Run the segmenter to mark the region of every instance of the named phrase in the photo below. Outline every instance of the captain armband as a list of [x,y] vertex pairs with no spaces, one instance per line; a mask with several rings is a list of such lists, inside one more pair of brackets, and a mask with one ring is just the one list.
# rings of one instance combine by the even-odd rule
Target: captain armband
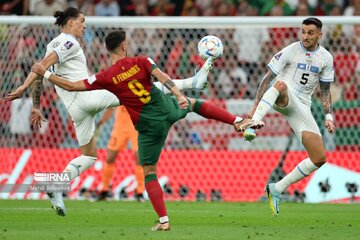
[[172,90],[170,89],[176,85],[169,79],[165,81],[163,85],[164,85],[167,89]]

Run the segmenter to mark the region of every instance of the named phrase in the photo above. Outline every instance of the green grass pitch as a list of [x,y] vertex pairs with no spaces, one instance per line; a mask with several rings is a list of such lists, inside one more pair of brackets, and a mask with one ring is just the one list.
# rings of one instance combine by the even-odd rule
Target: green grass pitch
[[5,239],[11,240],[20,239],[50,239],[54,240],[81,239],[94,239],[98,240],[121,239],[207,239],[285,239],[298,240],[311,239],[315,240],[322,239],[360,239],[360,204],[318,204],[284,203],[280,204],[280,216],[273,218],[267,203],[183,202],[167,202],[168,211],[171,220],[172,228],[170,232],[151,232],[150,228],[157,218],[149,202],[144,203],[132,202],[99,202],[77,201],[66,201],[67,211],[67,217],[57,216],[53,210],[49,208],[49,201],[0,200],[0,240]]

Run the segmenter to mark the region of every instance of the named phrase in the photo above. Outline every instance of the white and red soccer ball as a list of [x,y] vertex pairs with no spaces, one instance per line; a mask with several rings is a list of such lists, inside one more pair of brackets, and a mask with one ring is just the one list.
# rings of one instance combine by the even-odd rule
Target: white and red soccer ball
[[223,45],[221,41],[218,37],[211,35],[207,35],[200,40],[198,44],[198,53],[201,58],[206,59],[210,57],[211,57],[214,59],[218,59],[223,53]]

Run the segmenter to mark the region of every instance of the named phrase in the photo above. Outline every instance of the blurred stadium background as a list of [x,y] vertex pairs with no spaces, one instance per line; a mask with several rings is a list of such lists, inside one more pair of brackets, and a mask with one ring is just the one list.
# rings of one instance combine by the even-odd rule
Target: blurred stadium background
[[[320,103],[317,99],[318,94],[314,94],[313,113],[322,131],[327,151],[328,163],[310,177],[290,187],[285,199],[292,201],[319,202],[340,202],[359,201],[360,167],[360,92],[360,17],[354,15],[360,15],[360,1],[315,0],[311,1],[157,1],[63,1],[50,1],[8,1],[19,2],[10,12],[0,4],[3,14],[19,14],[48,15],[57,9],[63,10],[69,4],[87,4],[82,6],[87,17],[87,29],[82,43],[88,63],[89,72],[93,73],[110,65],[103,43],[104,37],[108,31],[120,27],[126,29],[132,53],[148,55],[173,78],[185,78],[193,75],[195,67],[204,63],[197,55],[197,44],[201,37],[210,34],[216,35],[222,39],[224,46],[224,55],[217,61],[209,78],[208,88],[204,91],[186,91],[187,95],[211,100],[235,114],[244,115],[251,106],[256,94],[257,87],[266,69],[266,64],[275,53],[287,45],[299,39],[299,27],[303,18],[295,16],[319,15],[324,24],[321,44],[333,54],[335,70],[335,82],[332,86],[333,110],[338,131],[333,135],[328,135],[323,126],[324,115]],[[273,111],[265,119],[266,127],[258,132],[258,138],[251,143],[244,142],[241,136],[229,126],[192,115],[174,125],[165,144],[159,165],[159,176],[168,200],[245,201],[263,200],[263,188],[268,180],[280,178],[307,155],[299,141],[292,137],[291,130],[284,117]],[[67,162],[79,154],[78,146],[71,120],[50,83],[44,80],[44,91],[41,101],[42,109],[47,121],[40,131],[33,131],[30,125],[31,96],[30,89],[22,99],[11,102],[0,100],[0,184],[32,184],[34,172],[61,172]],[[0,73],[1,79],[0,98],[4,97],[23,82],[30,70],[32,64],[44,56],[47,43],[59,33],[52,17],[0,15]],[[67,195],[71,199],[84,198],[83,190],[96,191],[100,184],[101,171],[106,155],[105,151],[113,123],[113,118],[102,129],[98,138],[99,158],[95,165],[72,183],[72,191]],[[136,184],[133,172],[133,157],[130,150],[119,154],[112,186],[115,199],[132,198]],[[8,192],[0,191],[0,199],[41,199],[46,197],[41,193],[19,192],[15,188]],[[111,2],[119,7],[118,18],[92,16],[102,2]],[[281,162],[283,152],[289,144],[289,151]],[[176,18],[165,16],[181,16]]]

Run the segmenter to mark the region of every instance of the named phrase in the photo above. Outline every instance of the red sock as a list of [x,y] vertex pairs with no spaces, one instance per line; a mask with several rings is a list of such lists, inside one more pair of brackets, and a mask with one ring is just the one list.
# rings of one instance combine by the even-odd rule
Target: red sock
[[219,107],[212,103],[206,101],[202,102],[203,101],[196,100],[196,102],[194,108],[194,112],[195,112],[204,117],[210,119],[214,119],[231,125],[235,122],[236,116],[230,113],[224,109]]
[[145,187],[147,191],[149,199],[150,199],[154,209],[157,213],[160,219],[161,216],[162,217],[167,216],[167,212],[163,196],[163,192],[161,187],[157,179],[147,182],[145,185]]

